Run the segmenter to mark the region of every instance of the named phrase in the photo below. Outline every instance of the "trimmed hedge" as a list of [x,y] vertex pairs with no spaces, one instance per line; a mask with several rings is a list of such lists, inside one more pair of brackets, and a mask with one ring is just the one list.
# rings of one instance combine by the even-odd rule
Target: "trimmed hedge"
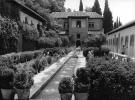
[[92,50],[95,57],[99,57],[104,56],[109,54],[110,50],[107,48],[103,48],[103,47],[100,49],[96,47],[91,47],[87,48],[83,48],[83,53],[84,57],[87,57],[88,53],[88,52]]
[[0,56],[0,64],[4,64],[15,63],[13,64],[23,63],[31,60],[36,58],[37,56],[43,52],[43,50],[38,50],[36,51],[30,51],[18,53],[13,53]]
[[94,100],[135,100],[135,66],[133,62],[125,62],[113,59],[99,58],[91,58],[87,63],[87,69],[89,73],[90,85],[91,86],[89,94],[89,99]]

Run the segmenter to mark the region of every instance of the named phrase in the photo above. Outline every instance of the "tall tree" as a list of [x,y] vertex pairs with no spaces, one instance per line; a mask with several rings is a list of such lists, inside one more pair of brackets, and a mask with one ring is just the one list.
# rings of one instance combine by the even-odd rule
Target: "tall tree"
[[119,26],[123,25],[122,24],[121,20],[120,22],[120,16],[119,19]]
[[122,24],[119,17],[117,17],[116,22],[115,20],[113,28],[115,29],[121,26]]
[[83,5],[82,0],[80,0],[79,11],[83,11]]
[[102,15],[102,14],[99,2],[98,0],[95,0],[94,4],[92,8],[92,12],[96,12],[101,15]]
[[103,23],[104,29],[105,34],[113,29],[113,20],[111,19],[113,19],[112,15],[112,11],[111,13],[108,3],[108,0],[105,0],[105,4],[104,11],[103,15],[104,17]]

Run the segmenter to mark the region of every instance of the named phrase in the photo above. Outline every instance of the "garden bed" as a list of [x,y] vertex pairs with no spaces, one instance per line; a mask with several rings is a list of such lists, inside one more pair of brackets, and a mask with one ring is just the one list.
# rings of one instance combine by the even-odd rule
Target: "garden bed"
[[[53,48],[53,49],[51,49],[49,48],[49,49],[44,49],[44,50],[42,49],[43,50],[33,51],[33,52],[23,52],[23,53],[18,53],[18,54],[12,53],[12,54],[8,54],[3,56],[1,56],[1,60],[0,60],[1,63],[0,64],[1,66],[0,66],[0,76],[3,79],[4,77],[10,77],[10,74],[7,73],[7,71],[8,71],[9,73],[14,74],[13,76],[16,76],[17,75],[17,77],[20,77],[20,79],[19,80],[17,80],[18,82],[17,84],[15,83],[15,86],[20,87],[20,86],[24,88],[27,87],[27,84],[30,89],[31,86],[33,83],[31,83],[29,84],[28,81],[25,81],[26,79],[25,78],[29,78],[28,80],[31,80],[33,76],[41,72],[42,70],[44,70],[46,67],[55,62],[60,58],[69,53],[72,50],[71,48]],[[0,88],[4,88],[2,86],[3,83],[1,83]],[[24,77],[22,77],[23,76],[23,73],[26,75],[26,77],[25,78]],[[13,80],[7,81],[8,84],[13,82],[9,82]],[[10,85],[10,87],[14,87],[14,83],[12,85]],[[19,82],[20,81],[23,79],[24,81],[22,81],[22,83]],[[22,75],[22,76],[18,76],[18,75]],[[8,76],[5,76],[5,75],[8,75]],[[21,86],[21,83],[23,86]],[[9,70],[7,70],[8,68]],[[12,73],[13,71],[14,73]],[[4,82],[4,80],[2,80]],[[23,85],[24,83],[25,85]],[[25,87],[23,87],[23,86],[25,86]],[[11,79],[11,78],[8,78]],[[24,73],[24,72],[26,72]],[[28,77],[27,76],[28,75]],[[31,79],[30,78],[31,77]],[[20,80],[20,79],[22,79]],[[6,70],[5,70],[6,69]],[[4,72],[5,71],[5,72]],[[20,74],[19,73],[20,73]],[[25,73],[26,73],[26,74]],[[22,78],[21,78],[22,77]]]
[[86,70],[87,70],[89,75],[88,77],[90,81],[90,85],[91,87],[89,91],[89,99],[96,100],[134,100],[135,98],[135,64],[132,62],[121,61],[119,60],[113,59],[106,57],[102,57],[100,58],[93,58],[89,59],[87,63],[87,67]]

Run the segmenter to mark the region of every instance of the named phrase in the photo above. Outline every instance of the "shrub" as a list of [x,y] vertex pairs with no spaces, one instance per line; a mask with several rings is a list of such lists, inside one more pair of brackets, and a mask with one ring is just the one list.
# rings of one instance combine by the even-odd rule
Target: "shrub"
[[69,77],[64,77],[60,82],[58,87],[59,93],[72,93],[73,91],[73,82],[71,78]]
[[76,78],[78,82],[83,82],[81,83],[88,84],[89,83],[88,74],[87,70],[84,68],[78,68],[76,72],[76,77],[78,78]]
[[13,69],[9,68],[8,68],[5,66],[0,66],[1,67],[0,70],[0,82],[1,88],[6,89],[12,89],[13,87],[14,73]]
[[74,92],[81,93],[88,93],[89,91],[89,84],[85,84],[76,80],[75,79],[74,88]]
[[90,98],[96,100],[134,100],[135,98],[135,85],[134,87],[135,81],[135,68],[134,63],[130,62],[124,62],[117,60],[111,59],[107,60],[103,58],[92,58],[94,59],[90,59],[87,64],[87,70],[88,70],[90,74],[89,77],[91,81],[90,82],[91,87],[90,92],[91,95]]
[[15,88],[20,89],[30,89],[34,82],[32,78],[32,75],[27,71],[24,70],[26,69],[22,69],[21,71],[16,72],[15,76],[14,83]]

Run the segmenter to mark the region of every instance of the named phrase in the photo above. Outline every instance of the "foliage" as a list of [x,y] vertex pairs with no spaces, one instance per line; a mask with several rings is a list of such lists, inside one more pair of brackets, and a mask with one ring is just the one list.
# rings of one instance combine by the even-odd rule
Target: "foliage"
[[104,30],[105,34],[113,29],[113,20],[111,19],[113,19],[111,10],[110,9],[108,5],[108,0],[105,0],[105,6],[103,15],[104,19],[103,22]]
[[38,48],[42,48],[53,47],[55,46],[56,39],[54,38],[44,37],[40,37],[42,38],[39,38],[38,42],[40,47]]
[[14,88],[13,87],[14,73],[13,69],[9,68],[8,67],[4,65],[5,66],[1,65],[0,68],[0,80],[1,80],[0,84],[1,88],[6,89]]
[[76,80],[74,84],[75,84],[74,87],[74,92],[81,93],[88,93],[89,91],[89,84],[85,84],[81,82],[79,82]]
[[73,82],[71,78],[69,77],[66,77],[62,78],[62,80],[60,82],[58,87],[59,93],[72,93],[73,91]]
[[90,75],[89,76],[91,88],[90,91],[90,98],[96,100],[133,100],[135,95],[135,88],[134,86],[135,82],[135,78],[134,76],[135,72],[135,68],[134,63],[130,62],[125,62],[113,59],[99,58],[92,58],[91,60],[90,58],[87,64],[87,70],[88,70]]
[[68,46],[69,42],[69,38],[66,36],[61,36],[62,44],[63,47]]
[[102,14],[99,2],[98,0],[95,0],[94,4],[92,8],[92,12],[96,12],[101,15],[102,15]]
[[88,48],[83,48],[83,56],[86,57],[87,57],[89,51],[93,50],[94,51],[99,49],[95,47],[90,47]]
[[117,20],[114,22],[113,29],[120,27],[122,24],[119,17],[119,20],[117,16]]
[[83,5],[82,0],[80,0],[79,11],[83,11]]
[[37,40],[39,38],[39,34],[38,30],[33,26],[35,25],[32,26],[27,24],[23,24],[23,29],[22,27],[23,31],[22,29],[23,33],[23,37],[24,37],[31,40]]
[[89,83],[87,70],[84,68],[78,68],[76,72],[76,79],[79,83],[80,82],[84,84],[88,84]]
[[93,51],[94,58],[95,57],[99,57],[108,56],[109,54],[110,50],[111,49],[102,47],[101,49],[94,47],[90,47],[88,48],[83,48],[83,56],[87,58],[88,57],[88,53],[89,51]]
[[91,36],[84,40],[84,41],[87,45],[89,47],[99,47],[100,48],[105,42],[106,44],[106,36],[103,34],[98,34],[100,35],[95,35]]
[[7,53],[11,51],[16,51],[17,47],[17,44],[20,34],[19,35],[18,25],[15,21],[8,18],[2,18],[1,16],[0,21],[0,34],[1,44],[1,48],[0,48],[2,53]]
[[16,72],[15,76],[14,83],[15,88],[20,89],[28,89],[32,87],[30,86],[32,86],[34,82],[32,78],[32,75],[27,71],[24,70],[26,69],[22,69],[21,71]]
[[33,59],[37,57],[42,51],[43,50],[38,50],[34,51],[28,51],[30,52],[26,51],[28,52],[14,53],[8,54],[0,56],[0,64],[10,66],[10,62],[11,64],[15,64],[24,63]]
[[41,55],[38,57],[37,58],[34,62],[34,64],[32,64],[32,66],[35,70],[37,74],[38,73],[43,70],[44,70],[44,69],[47,65],[48,64],[47,59],[47,58]]

